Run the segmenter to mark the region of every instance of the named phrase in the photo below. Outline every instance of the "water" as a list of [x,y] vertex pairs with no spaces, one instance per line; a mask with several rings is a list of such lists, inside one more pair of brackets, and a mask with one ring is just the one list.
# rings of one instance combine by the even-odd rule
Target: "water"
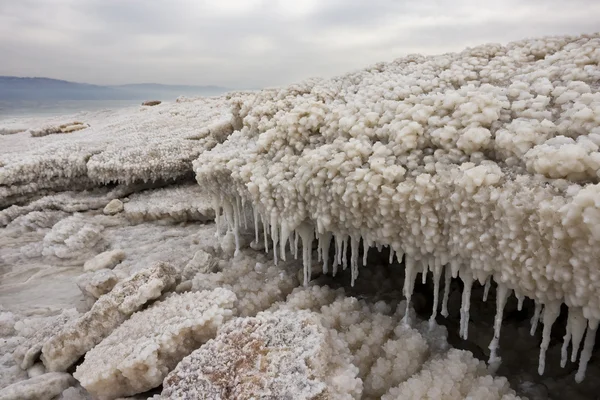
[[136,100],[55,100],[33,101],[20,101],[0,101],[0,121],[13,117],[39,117],[73,114],[80,111],[96,111],[108,109],[115,109],[133,106],[140,105],[142,101]]

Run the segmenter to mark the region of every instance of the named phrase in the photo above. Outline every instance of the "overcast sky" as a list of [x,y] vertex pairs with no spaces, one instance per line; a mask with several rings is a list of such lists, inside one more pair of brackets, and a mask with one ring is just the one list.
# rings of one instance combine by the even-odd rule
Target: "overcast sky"
[[0,75],[39,76],[99,84],[114,84],[152,82],[172,84],[211,84],[237,88],[255,88],[285,84],[313,76],[331,76],[354,70],[379,61],[387,61],[414,52],[430,54],[461,50],[465,47],[488,42],[506,42],[532,36],[600,32],[600,0],[450,0],[209,0],[0,0]]

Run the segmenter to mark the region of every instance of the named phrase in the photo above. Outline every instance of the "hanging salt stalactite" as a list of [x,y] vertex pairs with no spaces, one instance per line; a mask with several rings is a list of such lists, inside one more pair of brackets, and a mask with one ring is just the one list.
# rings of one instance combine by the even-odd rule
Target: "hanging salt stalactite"
[[363,238],[363,257],[362,262],[364,267],[365,266],[367,265],[367,261],[368,251],[370,247],[370,245],[369,241],[365,238],[364,240]]
[[440,258],[435,258],[433,268],[434,293],[434,297],[432,314],[429,320],[429,324],[430,328],[433,328],[437,314],[438,305],[439,299],[439,287],[442,269],[442,263]]
[[428,265],[430,261],[426,258],[421,259],[422,267],[421,281],[423,285],[426,284],[427,275],[428,271]]
[[543,313],[543,323],[544,325],[542,335],[542,341],[540,345],[540,349],[538,371],[539,375],[543,375],[545,367],[545,360],[546,352],[550,342],[550,337],[552,326],[560,313],[560,307],[561,303],[557,301],[556,302],[552,302],[545,305]]
[[503,318],[503,312],[508,298],[512,291],[504,283],[498,282],[496,292],[496,314],[494,320],[494,336],[489,346],[490,354],[488,364],[494,369],[498,367],[501,359],[497,356],[497,352],[500,337]]
[[563,339],[563,344],[561,350],[561,360],[560,364],[563,369],[565,367],[568,359],[568,347],[570,342],[572,345],[571,362],[576,362],[579,349],[587,325],[587,321],[584,316],[581,308],[575,307],[569,307],[568,316],[565,335]]
[[408,325],[410,322],[410,304],[415,282],[416,276],[417,274],[415,266],[415,259],[407,254],[405,260],[405,278],[404,282],[403,293],[406,299],[406,309],[405,314],[403,318],[403,322]]
[[259,222],[258,217],[259,219],[259,214],[257,208],[258,207],[253,207],[253,216],[255,232],[255,238],[254,243],[257,244],[259,243]]
[[535,304],[535,308],[533,317],[531,319],[531,324],[530,335],[532,336],[535,334],[540,318],[541,313],[543,306],[541,303],[536,302]]
[[297,230],[302,241],[303,260],[304,278],[304,286],[307,286],[311,278],[312,272],[312,250],[313,232],[313,228],[309,223],[303,222],[297,229]]
[[353,236],[350,237],[351,251],[351,286],[353,287],[356,279],[358,275],[358,260],[359,244],[359,240]]
[[390,245],[389,254],[389,264],[391,265],[393,262],[394,257],[394,253],[395,253],[393,248]]
[[452,274],[452,278],[457,278],[458,276],[459,271],[460,267],[460,262],[457,260],[454,259],[450,261],[450,265]]
[[279,239],[280,247],[280,256],[283,261],[286,261],[286,247],[288,239],[290,234],[289,227],[287,223],[284,219],[282,219],[280,231],[280,241]]
[[266,253],[268,254],[269,253],[268,236],[268,228],[269,224],[266,218],[261,213],[261,220],[263,227],[264,244]]
[[278,261],[277,250],[279,239],[279,232],[278,227],[277,220],[276,216],[272,214],[271,217],[271,237],[273,244],[273,251],[274,263],[276,267],[278,265]]
[[344,271],[347,267],[347,261],[348,243],[349,237],[347,236],[345,236],[343,240],[342,259],[342,267]]
[[335,247],[335,254],[333,262],[332,271],[333,276],[335,277],[337,273],[339,263],[340,264],[342,263],[341,262],[342,240],[341,235],[337,234],[339,235],[334,235]]
[[445,283],[444,288],[444,292],[442,302],[442,306],[441,315],[445,317],[448,317],[449,313],[448,312],[448,303],[452,273],[450,265],[446,265],[444,269]]
[[462,300],[460,312],[461,316],[460,321],[460,331],[459,335],[462,339],[466,340],[468,337],[468,332],[470,304],[470,299],[472,287],[474,281],[473,276],[467,268],[463,268],[460,272],[460,277],[464,284],[462,296]]
[[223,208],[229,229],[234,233],[236,247],[235,254],[238,254],[239,250],[239,236],[237,226],[237,221],[235,209],[231,201],[225,201],[223,204]]
[[379,243],[376,244],[377,251],[381,253],[383,248],[383,246]]
[[323,238],[323,234],[316,232],[317,242],[318,242],[317,247],[317,261],[320,262],[322,261],[322,254]]
[[331,232],[327,232],[321,236],[323,236],[323,242],[321,251],[323,256],[322,255],[323,263],[323,273],[325,274],[329,273],[328,272],[329,252],[332,236]]
[[244,225],[244,229],[248,229],[247,220],[245,202],[245,200],[242,196],[241,201],[241,212],[243,219]]
[[299,237],[297,229],[295,230],[294,231],[294,258],[297,259],[298,259],[298,247]]
[[218,195],[213,195],[213,208],[215,213],[216,231],[216,237],[220,237],[221,234],[220,229],[221,220],[220,216],[221,212],[221,203]]
[[523,305],[525,297],[524,295],[515,291],[515,295],[517,299],[518,303],[517,304],[517,310],[520,311],[522,310]]
[[583,348],[581,352],[580,360],[578,370],[575,377],[575,382],[580,383],[584,380],[587,368],[587,365],[591,357],[595,342],[596,335],[599,321],[594,319],[595,320],[589,320],[587,329]]
[[483,298],[483,302],[487,302],[487,297],[488,299],[489,292],[491,285],[491,281],[492,277],[491,276],[487,278],[485,282]]

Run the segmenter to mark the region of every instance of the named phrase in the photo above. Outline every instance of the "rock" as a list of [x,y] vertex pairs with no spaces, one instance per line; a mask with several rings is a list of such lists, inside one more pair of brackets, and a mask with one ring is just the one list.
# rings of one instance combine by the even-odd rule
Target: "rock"
[[155,106],[161,104],[161,101],[155,100],[152,100],[148,101],[144,101],[142,104],[142,106]]
[[0,400],[49,400],[61,394],[67,388],[76,384],[75,380],[70,374],[55,372],[34,377],[11,385],[1,390],[0,391]]
[[144,392],[160,385],[167,373],[174,368],[181,359],[216,335],[217,329],[232,316],[236,295],[229,290],[217,288],[211,291],[196,292],[170,296],[166,300],[154,304],[147,309],[134,314],[98,345],[87,353],[84,361],[77,369],[74,375],[84,388],[97,399],[112,399]]
[[106,251],[99,254],[85,262],[83,268],[87,272],[92,271],[96,271],[102,269],[112,269],[120,262],[125,259],[125,251],[118,249],[114,249],[116,250]]
[[65,326],[60,331],[44,344],[41,358],[47,369],[51,371],[65,371],[84,354],[98,344],[131,315],[149,301],[157,298],[166,290],[173,286],[176,281],[176,270],[168,264],[161,262],[140,271],[120,282],[108,293],[100,297],[88,312]]
[[123,211],[124,207],[124,205],[122,201],[118,199],[113,199],[106,205],[103,211],[105,215],[114,215]]

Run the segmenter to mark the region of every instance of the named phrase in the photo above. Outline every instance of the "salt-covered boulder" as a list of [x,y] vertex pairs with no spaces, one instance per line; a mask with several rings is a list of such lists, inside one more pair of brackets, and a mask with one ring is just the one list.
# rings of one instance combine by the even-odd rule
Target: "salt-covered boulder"
[[357,369],[351,364],[348,352],[341,341],[320,323],[318,316],[306,311],[280,311],[275,313],[265,312],[251,318],[238,318],[224,325],[216,337],[184,359],[163,381],[162,399],[207,399],[240,398],[349,399],[360,398],[361,381],[356,378]]
[[51,371],[65,371],[84,354],[98,344],[116,328],[149,301],[157,298],[166,290],[172,287],[176,281],[176,270],[167,263],[159,263],[142,270],[120,282],[108,293],[100,297],[89,311],[80,317],[70,322],[43,345],[41,358],[45,366]]
[[235,293],[225,289],[216,290],[174,295],[161,302],[156,303],[147,309],[134,314],[98,345],[87,353],[83,362],[74,373],[75,378],[92,394],[100,399],[109,399],[141,393],[160,385],[166,374],[174,368],[181,359],[215,336],[218,328],[234,314]]

